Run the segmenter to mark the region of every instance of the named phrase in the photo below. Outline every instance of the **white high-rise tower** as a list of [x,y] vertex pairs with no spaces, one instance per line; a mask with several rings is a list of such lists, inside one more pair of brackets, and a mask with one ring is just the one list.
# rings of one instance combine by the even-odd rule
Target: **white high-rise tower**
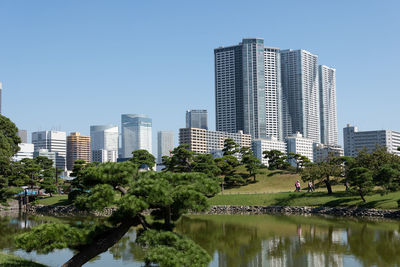
[[305,138],[312,139],[315,143],[320,143],[320,111],[319,92],[317,56],[305,50],[281,50],[281,69],[282,91],[283,133],[284,138],[298,132],[302,134]]
[[274,137],[280,140],[283,140],[282,127],[282,105],[281,96],[282,94],[280,68],[280,51],[278,48],[266,47],[264,49],[265,88],[266,92],[265,100],[266,100],[265,108],[266,106],[266,135],[270,137]]
[[320,113],[321,135],[321,143],[329,145],[338,145],[337,113],[336,104],[336,70],[332,68],[323,65],[319,65],[319,83],[320,105]]
[[174,146],[174,132],[170,131],[159,131],[157,135],[158,146],[157,163],[161,164],[162,162],[162,157],[165,156],[170,156],[170,152],[173,150]]
[[102,162],[116,162],[118,155],[118,143],[119,135],[118,126],[112,125],[96,125],[94,126],[90,126],[91,148],[91,161]]

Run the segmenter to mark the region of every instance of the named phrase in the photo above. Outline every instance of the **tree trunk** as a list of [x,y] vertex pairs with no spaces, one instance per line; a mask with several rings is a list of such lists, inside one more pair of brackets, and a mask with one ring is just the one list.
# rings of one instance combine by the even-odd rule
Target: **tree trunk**
[[256,174],[253,174],[254,182],[256,182]]
[[221,184],[221,193],[224,194],[224,181],[222,181]]
[[72,258],[62,265],[62,267],[76,267],[81,266],[96,256],[106,251],[120,240],[128,231],[133,224],[130,222],[123,222],[118,226],[111,229],[103,235],[89,245],[84,247],[75,255]]
[[325,182],[328,193],[328,194],[332,194],[332,190],[329,178],[328,176],[324,181]]
[[345,185],[345,190],[348,191],[349,191],[349,184],[346,178]]
[[364,196],[360,190],[359,192],[360,196],[364,203],[366,202],[366,201],[364,197]]
[[115,189],[121,192],[122,195],[125,195],[127,192],[127,190],[121,186],[116,186]]

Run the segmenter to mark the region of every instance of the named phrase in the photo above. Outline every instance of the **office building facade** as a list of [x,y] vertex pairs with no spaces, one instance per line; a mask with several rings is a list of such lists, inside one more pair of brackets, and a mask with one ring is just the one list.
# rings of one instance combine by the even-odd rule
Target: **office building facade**
[[319,65],[319,84],[320,106],[320,115],[321,137],[321,143],[328,145],[338,145],[337,113],[336,102],[336,70],[332,68],[328,67],[324,65]]
[[265,159],[263,153],[265,151],[277,150],[281,152],[286,155],[287,153],[287,146],[285,142],[279,140],[275,137],[270,137],[266,139],[257,139],[252,141],[252,149],[255,156],[259,159],[261,163],[267,166],[268,166],[268,159]]
[[170,156],[170,152],[174,149],[174,133],[171,131],[159,131],[157,134],[158,147],[157,158],[157,163],[160,164],[162,163],[162,157],[165,156]]
[[[287,148],[287,152],[288,154],[292,152],[293,153],[299,154],[305,156],[312,162],[314,161],[313,156],[313,140],[308,138],[303,137],[301,133],[297,132],[298,133],[293,134],[290,136],[286,137]],[[289,160],[289,162],[292,166],[296,166],[295,162],[293,160]]]
[[102,162],[100,163],[109,162],[117,162],[118,157],[117,152],[118,151],[110,150],[99,149],[97,150],[91,150],[91,161],[94,162]]
[[73,132],[68,136],[67,137],[67,170],[72,171],[75,161],[80,160],[82,160],[86,162],[90,162],[91,157],[90,156],[91,149],[90,148],[90,136],[81,136],[79,132]]
[[28,143],[28,139],[27,132],[28,131],[24,130],[19,129],[17,133],[17,134],[20,138],[21,139],[21,143]]
[[12,158],[13,161],[20,161],[25,158],[33,159],[34,147],[34,145],[33,144],[23,143],[19,143],[18,145],[20,149]]
[[315,142],[320,143],[320,108],[319,93],[318,72],[317,55],[314,55],[307,51],[303,50],[280,50],[281,62],[282,97],[283,131],[283,135],[286,137],[299,132],[306,138],[311,139]]
[[32,133],[32,142],[34,146],[35,151],[39,151],[41,149],[46,149],[50,152],[56,152],[56,158],[55,162],[58,169],[65,171],[66,169],[66,133],[61,131],[39,131]]
[[117,162],[118,152],[119,133],[118,126],[114,125],[96,125],[90,126],[91,148],[91,162]]
[[47,149],[40,149],[36,151],[34,151],[33,156],[35,158],[39,156],[48,158],[48,159],[52,160],[53,164],[54,169],[55,168],[57,167],[59,169],[56,165],[57,156],[57,152],[51,152]]
[[150,153],[152,153],[152,119],[145,115],[131,114],[122,114],[121,117],[122,143],[122,150],[121,152],[122,158],[132,158],[132,152],[136,150],[142,149],[146,150]]
[[216,131],[211,131],[203,129],[195,128],[183,128],[179,130],[179,145],[185,144],[189,146],[189,150],[199,154],[214,153],[217,151],[221,151],[224,147],[224,143],[225,139],[231,139],[241,147],[247,147],[251,148],[251,135],[242,133],[244,132],[239,131],[238,133],[232,133]]
[[214,50],[215,62],[215,90],[216,112],[216,127],[217,131],[235,133],[241,129],[245,134],[249,134],[255,138],[264,138],[267,136],[266,127],[266,104],[264,42],[263,39],[251,38],[242,40],[239,45],[227,47],[221,47]]
[[343,129],[344,151],[345,156],[350,156],[354,157],[357,156],[359,151],[366,149],[367,152],[370,153],[374,151],[379,147],[385,147],[388,152],[395,154],[400,156],[400,151],[396,150],[400,147],[400,132],[389,130],[363,131],[359,131],[357,127],[349,124]]
[[186,128],[195,128],[208,129],[208,111],[206,110],[187,110],[186,113]]
[[333,157],[339,157],[344,156],[344,149],[337,145],[328,145],[324,144],[314,143],[313,146],[313,161],[316,163],[320,163],[326,161],[328,158]]

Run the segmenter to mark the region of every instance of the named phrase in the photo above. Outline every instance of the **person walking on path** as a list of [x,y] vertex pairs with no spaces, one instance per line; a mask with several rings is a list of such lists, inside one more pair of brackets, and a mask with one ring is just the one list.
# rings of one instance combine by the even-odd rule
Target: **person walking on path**
[[314,192],[314,188],[312,183],[310,180],[308,183],[308,192],[311,192],[309,191]]
[[294,191],[299,192],[300,192],[300,184],[298,180],[297,180],[295,184],[296,190]]

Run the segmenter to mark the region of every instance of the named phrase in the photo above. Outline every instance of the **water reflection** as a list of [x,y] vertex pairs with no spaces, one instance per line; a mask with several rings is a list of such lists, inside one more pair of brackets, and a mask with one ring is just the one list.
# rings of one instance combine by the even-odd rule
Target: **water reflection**
[[212,256],[216,251],[218,255],[218,266],[222,267],[229,266],[396,266],[400,266],[400,240],[399,229],[400,225],[399,221],[383,222],[360,221],[352,219],[329,219],[316,217],[284,216],[198,216],[184,217],[177,226],[177,231],[190,237],[208,251]]
[[[369,266],[400,266],[400,221],[364,221],[352,219],[342,219],[296,216],[271,216],[263,215],[251,216],[229,215],[211,216],[199,216],[182,217],[177,224],[176,231],[191,238],[206,250],[209,254],[214,256],[211,267],[239,266]],[[28,216],[21,214],[13,217],[0,217],[0,250],[10,251],[22,256],[30,258],[51,266],[59,266],[74,254],[71,250],[62,250],[46,255],[28,254],[16,249],[13,236],[18,233],[24,232],[37,225],[44,223],[62,221],[70,223],[95,223],[98,219],[39,217]],[[98,257],[86,266],[143,266],[143,250],[135,244],[136,232],[133,228],[118,243],[107,252]]]

